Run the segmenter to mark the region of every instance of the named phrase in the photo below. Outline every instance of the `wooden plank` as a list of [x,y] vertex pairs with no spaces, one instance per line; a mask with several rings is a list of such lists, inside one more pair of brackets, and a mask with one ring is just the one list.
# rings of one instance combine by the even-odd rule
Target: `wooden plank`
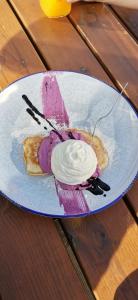
[[138,217],[138,181],[137,179],[133,185],[133,188],[129,191],[127,195],[129,200],[131,203],[135,212],[137,217]]
[[45,70],[44,66],[36,53],[26,35],[19,24],[16,19],[11,12],[7,4],[2,0],[0,3],[0,89],[4,88],[6,85],[19,78],[28,74]]
[[[138,280],[133,282],[133,277],[132,275],[138,267],[138,241],[137,237],[138,231],[137,226],[123,201],[105,211],[99,214],[76,220],[66,220],[62,221],[66,231],[74,247],[75,251],[87,277],[97,299],[108,300],[118,299],[122,300],[131,299],[135,300],[138,299],[138,292],[137,288]],[[123,288],[123,293],[120,298],[113,298],[122,290]],[[125,279],[125,288],[121,287]]]
[[26,299],[30,300],[47,299],[52,300],[58,299],[62,300],[67,299],[79,299],[84,300],[88,299],[81,284],[74,268],[70,260],[54,224],[54,221],[24,212],[16,208],[12,205],[1,199],[0,204],[0,292],[2,300],[24,300]]
[[[67,18],[55,19],[49,19],[45,17],[39,6],[39,2],[34,0],[25,1],[15,0],[11,0],[12,5],[20,17],[24,25],[31,35],[33,39],[36,43],[39,50],[48,64],[52,69],[60,69],[75,70],[90,74],[111,84],[111,82],[102,68],[98,63],[94,57],[87,48],[76,32],[69,22]],[[102,35],[100,24],[100,15],[102,12],[101,6],[97,5],[93,6],[92,4],[84,4],[80,3],[75,5],[71,16],[75,22],[79,19],[79,23],[83,23],[86,30],[90,30],[90,34],[97,35],[97,27],[99,23],[100,34]],[[103,18],[102,22],[104,22],[105,17],[105,23],[109,22],[109,12],[105,13],[105,8],[103,8],[104,12],[102,18]],[[125,75],[125,71],[121,73],[122,79],[122,86],[126,82]],[[116,59],[118,65],[118,57],[114,56],[114,63],[116,66]],[[103,43],[102,48],[104,52],[105,44],[109,43],[106,39],[106,43]],[[95,8],[95,13],[92,7],[98,7],[98,12]],[[135,88],[132,95],[134,95],[137,88]],[[133,67],[130,73],[130,77],[133,72]],[[136,77],[133,84],[136,84]],[[92,29],[95,34],[91,33]],[[110,56],[108,61],[111,61]],[[130,85],[131,92],[132,94],[132,89]],[[105,27],[107,30],[107,23]],[[111,32],[109,35],[109,40],[110,38]],[[89,14],[89,9],[90,11],[90,17]],[[108,19],[106,16],[107,13]],[[97,22],[97,25],[94,23]],[[78,14],[79,16],[77,20]],[[82,24],[81,29],[82,31]],[[108,57],[108,50],[107,55]],[[133,46],[133,40],[132,43]]]
[[[27,299],[31,300],[48,299],[53,300],[60,299],[88,299],[81,283],[69,257],[57,230],[54,221],[44,218],[26,213],[16,208],[2,197],[0,197],[0,299],[11,300],[22,300]],[[0,1],[0,51],[3,62],[2,69],[0,76],[0,84],[4,87],[13,80],[27,74],[45,69],[39,58],[15,17],[4,0]],[[21,63],[23,59],[24,63]]]
[[109,7],[105,5],[99,4],[89,4],[78,3],[72,7],[71,19],[74,24],[83,37],[87,42],[91,48],[102,61],[106,66],[112,75],[116,80],[120,86],[124,86],[127,81],[129,84],[127,90],[128,95],[136,106],[138,107],[138,87],[137,83],[138,73],[138,47],[136,43],[129,34],[112,13]]
[[24,25],[31,35],[37,46],[41,52],[46,61],[50,68],[57,70],[67,70],[78,71],[83,73],[92,75],[111,84],[112,84],[108,77],[97,61],[78,34],[71,24],[67,18],[53,19],[48,19],[43,13],[39,5],[39,1],[32,0],[26,1],[15,0],[11,0],[11,2],[21,19]]
[[116,12],[119,17],[131,32],[138,40],[138,10],[131,9],[119,7],[117,6],[112,6],[113,10]]

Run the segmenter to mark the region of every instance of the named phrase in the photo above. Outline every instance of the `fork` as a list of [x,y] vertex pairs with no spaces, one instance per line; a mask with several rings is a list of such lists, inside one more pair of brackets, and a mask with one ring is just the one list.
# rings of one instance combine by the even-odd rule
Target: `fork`
[[113,110],[121,96],[125,90],[128,85],[128,82],[127,82],[124,87],[123,87],[121,91],[117,97],[114,104],[113,104],[111,108],[106,114],[101,117],[98,118],[95,124],[93,131],[92,136],[94,136],[97,125],[101,120],[109,116]]

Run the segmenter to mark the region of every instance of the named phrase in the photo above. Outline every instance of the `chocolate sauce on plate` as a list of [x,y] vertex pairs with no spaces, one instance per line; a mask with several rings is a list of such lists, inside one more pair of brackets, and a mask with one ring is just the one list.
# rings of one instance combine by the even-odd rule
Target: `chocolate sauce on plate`
[[[23,100],[24,100],[29,107],[30,108],[26,110],[35,121],[40,125],[42,123],[38,120],[39,119],[35,117],[35,113],[36,114],[46,121],[54,130],[53,130],[58,136],[63,143],[64,140],[61,134],[60,134],[49,120],[45,118],[45,115],[40,112],[32,103],[28,98],[26,95],[22,95]],[[47,127],[45,127],[43,128],[47,130]]]
[[68,135],[70,139],[75,139],[75,137],[74,137],[72,132],[70,132],[72,131],[68,132]]
[[41,123],[38,118],[37,118],[33,112],[30,108],[27,108],[26,110],[27,112],[37,123],[38,124],[40,125]]
[[[99,178],[95,178],[91,177],[92,178],[88,179],[88,183],[92,184],[91,185],[91,186],[86,189],[95,195],[103,195],[105,191],[109,191],[110,190],[110,186],[104,182]],[[105,195],[104,196],[105,198]]]

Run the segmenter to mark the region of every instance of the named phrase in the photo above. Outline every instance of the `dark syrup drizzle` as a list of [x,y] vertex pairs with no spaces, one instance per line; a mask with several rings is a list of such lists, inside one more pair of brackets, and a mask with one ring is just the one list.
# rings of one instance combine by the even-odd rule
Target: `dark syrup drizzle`
[[102,189],[105,191],[109,191],[110,189],[109,185],[108,185],[105,183],[99,178],[90,177],[92,178],[88,179],[88,183],[91,183],[96,184]]
[[56,130],[52,130],[53,132],[57,134],[62,142],[64,142],[65,141],[60,133]]
[[[40,112],[39,111],[32,103],[28,98],[26,95],[22,95],[23,100],[24,100],[29,107],[31,109],[27,109],[27,111],[36,122],[40,125],[41,123],[38,119],[38,118],[35,117],[35,114],[39,115],[42,119],[43,119],[53,128],[53,132],[55,132],[63,143],[64,140],[61,134],[60,134],[49,120],[45,118],[44,114],[43,114]],[[47,130],[47,127],[45,127],[43,128]],[[39,121],[39,123],[37,122]]]
[[40,116],[41,118],[45,119],[44,113],[43,115],[40,111],[39,113],[39,111],[32,103],[28,98],[26,95],[22,95],[22,97],[23,99],[33,112]]
[[[97,195],[103,195],[105,198],[106,196],[106,194],[104,194],[105,191],[109,191],[110,190],[110,186],[108,185],[99,178],[96,178],[92,177],[87,180],[87,184],[85,185],[79,185],[82,187],[86,188],[86,190],[90,191],[92,194]],[[37,124],[41,125],[41,123],[37,117],[34,115],[36,114],[46,121],[53,129],[53,133],[54,131],[59,137],[62,142],[64,141],[64,140],[61,134],[60,134],[49,120],[45,118],[44,114],[41,113],[32,103],[28,98],[26,95],[22,95],[23,100],[24,100],[29,107],[29,108],[26,109],[27,113],[37,122]],[[69,132],[68,135],[71,139],[75,139],[75,138],[72,133],[73,132]],[[48,84],[46,82],[46,90]],[[43,128],[47,130],[47,127],[45,127]],[[79,188],[75,189],[78,190],[79,190]]]
[[75,137],[74,137],[72,132],[70,132],[72,131],[68,132],[68,137],[69,135],[70,139],[75,139]]
[[94,178],[92,177],[87,181],[90,185],[91,183],[91,186],[87,188],[86,189],[95,195],[102,195],[104,194],[104,197],[106,197],[106,195],[104,193],[106,191],[109,191],[110,190],[110,186],[104,182],[99,178]]
[[27,108],[26,110],[29,115],[40,125],[41,123],[38,118],[37,118],[33,112],[30,108]]
[[[41,125],[41,123],[38,118],[37,118],[33,112],[30,108],[27,108],[26,111],[37,123],[39,125]],[[47,130],[47,128],[48,127],[44,126],[44,129]]]

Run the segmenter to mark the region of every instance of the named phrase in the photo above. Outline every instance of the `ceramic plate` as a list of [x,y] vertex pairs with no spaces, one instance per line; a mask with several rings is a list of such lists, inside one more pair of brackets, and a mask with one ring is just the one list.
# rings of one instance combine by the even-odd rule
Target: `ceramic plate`
[[[117,91],[106,84],[94,78],[81,74],[70,72],[48,72],[35,74],[21,79],[13,83],[0,93],[0,169],[1,173],[0,178],[0,192],[17,205],[32,212],[48,216],[57,217],[67,217],[82,216],[97,212],[108,207],[123,196],[131,185],[137,175],[138,161],[138,128],[137,115],[134,109],[125,98],[121,96],[110,115],[99,123],[95,134],[101,138],[108,152],[109,158],[109,162],[108,166],[103,172],[100,179],[110,186],[110,191],[105,192],[101,195],[95,195],[87,190],[77,191],[73,196],[65,192],[68,198],[59,197],[53,176],[32,177],[27,175],[23,158],[23,141],[26,137],[39,134],[43,134],[48,135],[52,128],[46,122],[37,115],[40,125],[27,112],[27,103],[23,100],[22,95],[26,95],[31,102],[40,112],[49,114],[50,108],[53,114],[48,116],[52,124],[58,129],[69,126],[71,128],[80,128],[92,132],[97,119],[107,113],[115,102],[118,95]],[[62,102],[62,117],[59,111],[56,111],[55,99],[59,97]],[[44,108],[44,100],[48,101]]]

